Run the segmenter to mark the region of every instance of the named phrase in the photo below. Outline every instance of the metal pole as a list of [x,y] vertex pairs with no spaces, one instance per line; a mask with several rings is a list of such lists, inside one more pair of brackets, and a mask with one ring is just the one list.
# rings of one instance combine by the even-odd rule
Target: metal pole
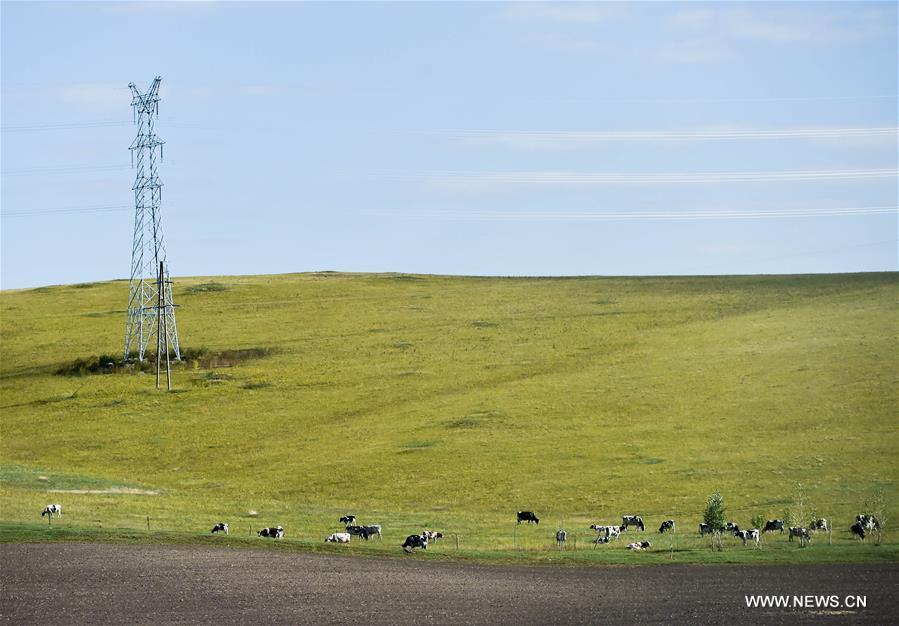
[[161,345],[162,338],[161,331],[160,316],[162,315],[163,299],[164,301],[163,290],[163,262],[160,261],[159,266],[157,284],[157,320],[156,327],[157,335],[156,358],[156,388],[159,389],[160,385],[160,373]]
[[[172,391],[169,351],[168,344],[168,312],[165,297],[165,291],[163,288],[162,295],[162,305],[164,309],[162,318],[163,322],[164,341],[166,360],[167,390]],[[163,262],[160,262],[160,272],[164,286],[167,288],[168,282],[166,279],[163,268]]]

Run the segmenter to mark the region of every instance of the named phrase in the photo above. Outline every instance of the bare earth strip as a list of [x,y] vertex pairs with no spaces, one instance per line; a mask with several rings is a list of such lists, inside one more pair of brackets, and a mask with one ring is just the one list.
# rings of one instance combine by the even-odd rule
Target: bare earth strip
[[[193,547],[47,543],[49,544],[0,544],[0,620],[6,623],[160,624],[165,623],[397,624],[414,623],[453,624],[765,623],[893,623],[899,613],[899,563],[794,566],[517,567],[425,562],[415,555],[400,559],[357,558],[312,554]],[[867,596],[867,609],[794,609],[746,608],[745,594]]]

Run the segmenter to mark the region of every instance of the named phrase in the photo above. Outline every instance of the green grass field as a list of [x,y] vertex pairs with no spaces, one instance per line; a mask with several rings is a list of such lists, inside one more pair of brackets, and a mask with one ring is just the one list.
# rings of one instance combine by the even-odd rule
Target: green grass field
[[[835,521],[834,544],[801,551],[778,536],[764,543],[768,559],[896,559],[897,476],[899,472],[897,274],[676,278],[487,278],[317,273],[291,275],[178,279],[174,289],[181,346],[210,352],[267,347],[270,355],[211,370],[190,362],[174,370],[175,394],[156,390],[152,373],[57,375],[76,359],[122,352],[128,284],[124,281],[0,292],[0,521],[0,536],[31,540],[51,532],[102,539],[108,528],[146,530],[146,518],[173,537],[205,536],[215,521],[229,521],[241,537],[262,526],[282,524],[296,546],[315,545],[336,529],[344,512],[385,527],[385,543],[350,549],[360,552],[395,551],[405,535],[429,527],[460,536],[461,553],[506,558],[512,547],[515,510],[534,510],[542,524],[518,529],[516,547],[537,561],[553,553],[552,532],[561,524],[587,541],[589,524],[619,521],[622,514],[641,514],[648,523],[646,538],[672,548],[654,530],[668,517],[678,520],[678,550],[710,552],[695,532],[708,494],[717,489],[726,497],[727,517],[746,527],[755,515],[779,517],[795,506],[796,482],[803,483],[805,510]],[[886,546],[862,546],[849,540],[848,525],[879,493],[885,500]],[[45,531],[39,513],[48,502],[63,503],[64,516]],[[623,549],[602,547],[577,558],[615,560]],[[757,559],[750,551],[732,541],[726,558]]]

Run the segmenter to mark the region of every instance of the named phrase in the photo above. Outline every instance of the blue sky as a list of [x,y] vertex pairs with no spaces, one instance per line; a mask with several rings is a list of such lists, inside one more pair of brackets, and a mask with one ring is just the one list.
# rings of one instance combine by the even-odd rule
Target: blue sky
[[0,286],[5,289],[119,278],[129,273],[133,215],[129,147],[133,137],[128,82],[147,88],[155,75],[163,76],[157,133],[165,142],[163,220],[171,272],[174,276],[273,273],[320,270],[391,271],[486,275],[707,274],[875,271],[897,270],[897,5],[893,3],[77,3],[2,2],[2,188],[0,192]]

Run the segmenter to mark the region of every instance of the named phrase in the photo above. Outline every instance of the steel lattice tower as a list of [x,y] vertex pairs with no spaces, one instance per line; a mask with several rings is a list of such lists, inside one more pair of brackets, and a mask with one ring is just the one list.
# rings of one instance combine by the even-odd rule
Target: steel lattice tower
[[[168,345],[172,346],[176,359],[181,359],[164,243],[160,211],[162,187],[158,177],[156,155],[158,149],[161,162],[163,142],[154,134],[154,119],[158,116],[159,88],[162,78],[157,76],[144,94],[132,83],[128,84],[133,96],[131,104],[138,133],[131,146],[132,166],[137,168],[134,186],[135,210],[130,285],[124,351],[125,361],[134,350],[139,361],[143,360],[151,339],[159,332],[158,315],[160,296],[164,305],[159,313],[166,318],[164,327]],[[164,262],[163,294],[159,293],[159,263]]]

